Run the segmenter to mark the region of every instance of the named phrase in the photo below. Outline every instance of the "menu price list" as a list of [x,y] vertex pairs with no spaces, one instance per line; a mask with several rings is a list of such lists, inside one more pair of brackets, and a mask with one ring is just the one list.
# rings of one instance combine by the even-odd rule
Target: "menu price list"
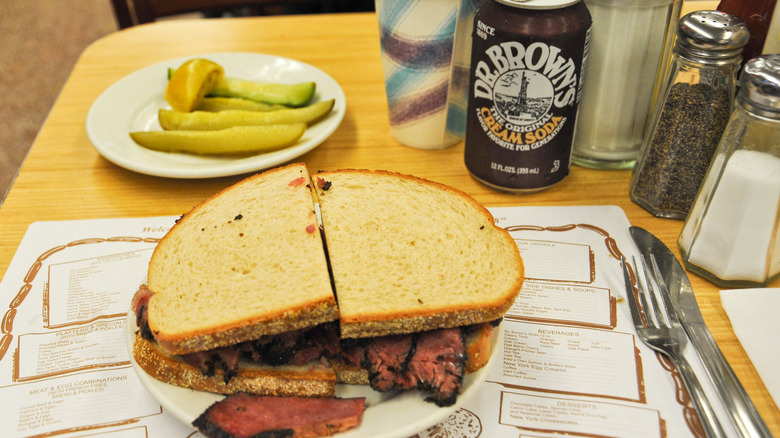
[[611,403],[577,401],[533,394],[521,394],[501,391],[501,407],[499,423],[506,425],[531,430],[565,430],[571,435],[592,436],[594,431],[599,431],[598,436],[616,436],[620,437],[639,436],[662,436],[659,428],[660,420],[658,411],[632,407]]
[[[635,335],[625,299],[627,293],[620,260],[623,255],[629,258],[637,252],[628,232],[629,223],[621,209],[610,206],[592,207],[512,207],[490,208],[498,224],[508,230],[517,243],[524,261],[526,280],[516,301],[504,317],[501,359],[494,365],[486,382],[476,396],[460,409],[480,420],[480,434],[456,434],[450,436],[486,437],[568,437],[572,436],[629,437],[704,436],[679,376],[667,360],[645,346]],[[695,364],[699,375],[705,374],[700,364]],[[419,434],[434,437],[451,435]],[[705,381],[708,391],[715,391]]]
[[64,378],[50,383],[39,383],[27,386],[15,386],[13,391],[2,391],[10,396],[10,400],[19,400],[16,432],[21,436],[40,434],[43,430],[54,430],[65,431],[78,429],[86,425],[94,425],[120,423],[144,416],[159,414],[161,408],[149,395],[135,388],[135,377],[131,370],[119,369],[100,373],[100,377],[92,374]]
[[18,338],[17,368],[15,374],[15,381],[29,381],[48,376],[53,376],[72,371],[116,365],[127,365],[129,360],[126,345],[114,341],[125,332],[125,321],[118,319],[108,319],[93,322],[82,327],[59,330],[51,332],[22,334]]
[[628,400],[640,400],[634,341],[632,335],[606,333],[601,331],[576,328],[563,329],[555,326],[521,323],[507,323],[504,334],[504,361],[496,368],[501,371],[495,376],[495,381],[519,387],[531,387],[542,390],[564,393],[574,393]]
[[30,226],[0,285],[0,305],[7,306],[3,325],[8,347],[0,352],[0,397],[4,402],[0,425],[0,436],[105,436],[118,437],[187,436],[192,429],[173,420],[162,412],[160,405],[139,382],[131,366],[129,349],[125,340],[126,318],[132,296],[145,278],[147,266],[156,243],[174,223],[176,217],[50,222],[38,222]]

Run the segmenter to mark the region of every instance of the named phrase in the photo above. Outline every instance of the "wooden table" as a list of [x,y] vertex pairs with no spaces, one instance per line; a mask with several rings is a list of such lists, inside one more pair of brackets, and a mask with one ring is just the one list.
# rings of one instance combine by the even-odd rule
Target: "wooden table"
[[[32,221],[177,215],[185,212],[200,201],[244,176],[199,180],[181,180],[147,176],[120,168],[101,157],[89,142],[85,130],[85,119],[92,102],[111,84],[134,71],[171,58],[218,51],[257,52],[294,58],[322,69],[340,83],[348,100],[346,115],[339,129],[322,145],[300,158],[312,169],[360,168],[383,169],[412,174],[462,189],[487,206],[524,206],[615,205],[622,207],[632,224],[651,230],[678,254],[675,242],[683,222],[655,218],[628,199],[629,171],[602,171],[573,167],[570,176],[553,188],[529,196],[498,193],[474,181],[463,166],[463,143],[442,151],[422,151],[403,146],[390,138],[376,19],[374,13],[315,16],[299,16],[221,20],[171,21],[135,27],[108,36],[91,45],[81,56],[50,113],[0,211],[0,272],[5,272],[27,227]],[[692,274],[691,280],[708,327],[773,433],[780,437],[780,414],[733,332],[719,301],[718,287]]]

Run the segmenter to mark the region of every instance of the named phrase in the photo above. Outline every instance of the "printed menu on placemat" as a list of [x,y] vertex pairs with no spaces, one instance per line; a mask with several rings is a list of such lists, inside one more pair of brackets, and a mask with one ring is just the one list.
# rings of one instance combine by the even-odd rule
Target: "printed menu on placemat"
[[[618,207],[503,207],[490,209],[499,224],[512,234],[524,259],[527,281],[502,323],[503,336],[499,358],[479,392],[444,422],[420,433],[416,437],[483,437],[612,436],[629,437],[702,436],[697,420],[678,375],[665,359],[648,349],[634,335],[627,308],[620,256],[635,254],[625,215]],[[0,347],[0,397],[5,405],[0,418],[2,436],[190,437],[198,433],[166,412],[141,384],[132,368],[125,333],[131,298],[145,278],[147,264],[159,239],[174,225],[176,217],[37,222],[29,228],[0,285],[0,304],[4,309]]]

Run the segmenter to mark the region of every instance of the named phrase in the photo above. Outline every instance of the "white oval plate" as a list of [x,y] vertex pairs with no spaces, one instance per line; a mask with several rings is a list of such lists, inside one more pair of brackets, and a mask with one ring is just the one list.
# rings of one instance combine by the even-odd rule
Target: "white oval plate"
[[[477,392],[498,359],[503,336],[503,323],[494,332],[491,357],[487,365],[476,372],[466,375],[464,379],[462,392],[453,406],[439,407],[433,403],[425,401],[425,394],[418,391],[411,391],[392,393],[378,393],[366,385],[336,385],[336,396],[341,398],[358,397],[366,397],[366,408],[360,426],[336,435],[340,438],[407,438],[439,423],[445,420]],[[189,425],[210,406],[225,396],[179,387],[161,382],[148,375],[136,362],[131,352],[137,328],[133,311],[128,312],[126,338],[132,365],[142,384],[164,409],[182,422]]]
[[[313,149],[325,140],[337,129],[345,114],[346,99],[342,89],[336,81],[324,72],[312,66],[292,59],[262,54],[222,52],[187,56],[158,63],[134,72],[111,85],[95,100],[88,113],[86,121],[87,135],[93,145],[101,155],[113,163],[130,170],[149,175],[179,178],[208,178],[234,175],[266,169],[293,159]],[[156,113],[161,108],[170,108],[164,98],[168,68],[176,68],[191,58],[207,58],[222,65],[226,76],[268,82],[291,83],[310,81],[316,82],[316,92],[312,101],[335,99],[334,108],[328,116],[309,127],[297,144],[281,150],[245,157],[218,157],[153,151],[139,146],[130,138],[129,133],[135,131],[161,130]]]

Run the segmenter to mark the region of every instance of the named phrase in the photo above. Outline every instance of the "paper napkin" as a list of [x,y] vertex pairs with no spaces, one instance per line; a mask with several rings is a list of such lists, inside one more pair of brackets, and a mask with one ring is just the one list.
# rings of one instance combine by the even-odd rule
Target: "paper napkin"
[[720,294],[722,304],[730,320],[736,335],[745,350],[776,404],[780,406],[780,375],[777,371],[777,365],[780,361],[780,339],[777,335],[780,331],[780,288],[759,288],[755,289],[744,289],[722,290]]

